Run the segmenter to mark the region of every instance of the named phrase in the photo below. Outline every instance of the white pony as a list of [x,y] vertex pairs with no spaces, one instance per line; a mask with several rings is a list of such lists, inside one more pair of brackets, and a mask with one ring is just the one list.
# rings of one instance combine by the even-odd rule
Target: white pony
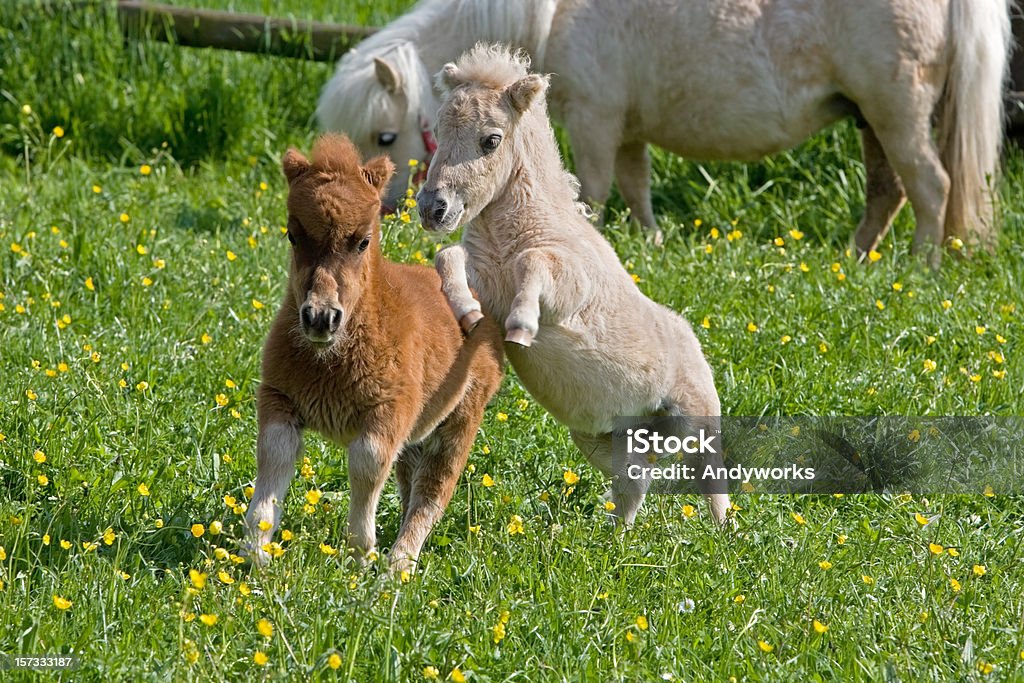
[[[632,214],[647,227],[656,225],[651,205],[647,142],[691,158],[714,160],[753,160],[794,146],[822,128],[853,115],[861,126],[867,193],[865,211],[854,240],[862,252],[877,246],[907,197],[916,213],[915,249],[939,245],[945,235],[986,243],[994,226],[991,187],[997,172],[1003,117],[1001,93],[1010,38],[1008,0],[554,0],[425,0],[346,56],[321,96],[317,112],[322,127],[345,132],[368,154],[387,152],[403,167],[409,158],[427,159],[426,135],[437,100],[427,77],[477,41],[499,41],[527,49],[537,68],[552,73],[551,109],[569,133],[584,199],[601,203],[608,197],[613,176]],[[393,186],[400,192],[407,178],[399,176]],[[932,116],[938,121],[938,135],[933,139]]]
[[[711,370],[693,330],[681,316],[643,296],[609,244],[581,213],[576,203],[577,183],[563,168],[545,105],[546,77],[528,73],[528,57],[511,54],[506,47],[480,45],[443,69],[439,77],[449,91],[440,110],[437,125],[440,145],[417,199],[424,228],[449,233],[464,225],[463,243],[440,251],[436,263],[444,292],[462,328],[471,333],[484,312],[505,324],[507,355],[524,387],[557,419],[569,428],[572,438],[592,464],[612,479],[614,513],[631,525],[651,482],[641,474],[652,468],[644,455],[627,453],[613,437],[623,418],[665,415],[688,417],[692,428],[713,436],[719,431],[720,404]],[[722,482],[705,482],[714,518],[723,523],[730,503]],[[704,452],[706,464],[721,465],[720,451]]]

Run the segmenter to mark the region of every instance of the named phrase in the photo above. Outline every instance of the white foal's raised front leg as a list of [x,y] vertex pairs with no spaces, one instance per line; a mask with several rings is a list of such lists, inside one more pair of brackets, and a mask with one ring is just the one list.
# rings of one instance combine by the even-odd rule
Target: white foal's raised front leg
[[295,464],[302,447],[302,438],[300,430],[290,422],[273,420],[265,422],[261,421],[257,445],[258,470],[253,495],[245,520],[250,542],[252,558],[259,564],[265,564],[270,555],[262,548],[271,540],[280,520],[282,509],[281,505],[295,472]]
[[580,309],[590,292],[590,281],[584,272],[562,273],[565,277],[559,277],[559,259],[557,255],[537,249],[526,249],[516,256],[514,267],[516,294],[509,314],[505,321],[506,341],[525,347],[531,346],[539,329],[541,314],[552,323],[561,322]]
[[480,304],[473,296],[468,284],[466,269],[467,253],[462,245],[452,245],[441,250],[435,257],[435,267],[441,279],[443,292],[462,330],[467,334],[473,330],[483,317]]

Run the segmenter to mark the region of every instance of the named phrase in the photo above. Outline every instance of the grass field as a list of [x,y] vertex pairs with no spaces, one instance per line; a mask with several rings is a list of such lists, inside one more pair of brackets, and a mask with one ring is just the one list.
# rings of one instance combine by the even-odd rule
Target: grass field
[[[112,17],[96,11],[46,13],[34,2],[0,8],[0,654],[79,653],[82,667],[65,680],[629,680],[1024,680],[1024,504],[1015,496],[737,496],[736,531],[718,532],[697,497],[651,497],[632,532],[620,536],[606,524],[598,497],[606,485],[573,448],[566,434],[510,376],[490,409],[455,498],[424,550],[422,570],[404,586],[346,565],[341,551],[347,486],[344,451],[310,434],[305,465],[286,502],[284,554],[261,572],[236,563],[242,511],[255,470],[255,409],[260,346],[283,290],[289,247],[283,237],[285,185],[276,163],[288,145],[309,148],[316,95],[332,67],[270,58],[121,43]],[[698,164],[659,154],[656,159],[656,208],[663,216],[668,246],[656,249],[617,219],[615,198],[607,236],[648,295],[683,312],[693,323],[714,368],[725,414],[1015,415],[1024,413],[1021,358],[1024,264],[1024,154],[1010,149],[1002,183],[1004,231],[995,253],[966,260],[951,255],[935,274],[907,254],[913,218],[905,210],[874,263],[858,265],[845,248],[863,204],[863,175],[853,126],[842,125],[781,156],[754,165]],[[203,2],[197,4],[340,21],[383,22],[407,2]],[[396,260],[430,262],[436,246],[412,224],[389,218],[384,227],[387,253]],[[398,495],[389,485],[378,518],[384,546],[397,532]]]

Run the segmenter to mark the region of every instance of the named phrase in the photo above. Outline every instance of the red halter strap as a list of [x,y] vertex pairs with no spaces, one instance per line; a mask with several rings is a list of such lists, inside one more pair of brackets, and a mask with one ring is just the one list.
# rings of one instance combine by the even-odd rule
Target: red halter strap
[[427,118],[421,114],[420,118],[421,136],[424,147],[425,157],[421,162],[420,169],[413,178],[413,184],[421,184],[425,181],[430,162],[438,146],[432,131],[432,126]]

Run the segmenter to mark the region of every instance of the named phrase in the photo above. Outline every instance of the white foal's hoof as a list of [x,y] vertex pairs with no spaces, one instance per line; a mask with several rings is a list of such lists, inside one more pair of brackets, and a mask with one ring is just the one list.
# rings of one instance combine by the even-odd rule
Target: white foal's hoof
[[505,341],[511,343],[518,345],[525,348],[529,348],[532,344],[535,336],[527,330],[522,328],[514,328],[508,330],[505,337]]
[[463,315],[459,321],[459,324],[462,330],[466,335],[470,334],[484,317],[480,311],[473,310]]

